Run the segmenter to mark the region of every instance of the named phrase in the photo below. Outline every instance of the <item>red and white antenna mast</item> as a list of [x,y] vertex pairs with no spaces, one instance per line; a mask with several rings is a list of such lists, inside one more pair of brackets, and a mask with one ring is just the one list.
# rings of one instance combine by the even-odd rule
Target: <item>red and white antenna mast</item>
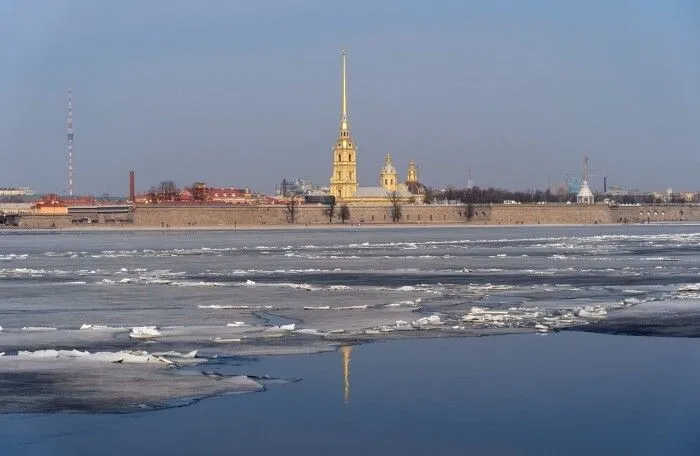
[[73,196],[73,139],[74,133],[73,129],[72,106],[72,96],[71,91],[72,90],[68,89],[68,109],[67,132],[68,165],[68,190],[69,196]]

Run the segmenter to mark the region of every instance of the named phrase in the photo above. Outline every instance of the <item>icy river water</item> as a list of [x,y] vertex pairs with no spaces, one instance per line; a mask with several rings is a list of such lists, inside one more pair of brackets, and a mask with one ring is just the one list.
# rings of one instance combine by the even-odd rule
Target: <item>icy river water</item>
[[0,454],[71,454],[98,451],[103,454],[235,454],[441,454],[454,452],[480,454],[621,454],[694,454],[700,442],[697,426],[700,421],[700,265],[700,225],[647,225],[643,226],[438,228],[367,228],[206,232],[0,232]]

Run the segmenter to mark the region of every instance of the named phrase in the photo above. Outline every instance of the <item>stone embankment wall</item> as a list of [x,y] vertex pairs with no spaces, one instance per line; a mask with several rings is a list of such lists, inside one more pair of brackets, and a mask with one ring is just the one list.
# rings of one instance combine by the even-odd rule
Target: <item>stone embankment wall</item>
[[[601,204],[589,205],[563,204],[529,205],[473,205],[470,219],[467,205],[403,205],[401,224],[459,224],[482,225],[552,224],[652,223],[659,222],[700,221],[700,205],[681,205],[609,206]],[[158,205],[154,206],[137,206],[133,213],[133,227],[194,227],[275,226],[289,225],[287,212],[283,205],[267,206]],[[116,223],[105,223],[104,217],[98,217],[93,224],[74,224],[72,215],[25,215],[20,218],[20,228],[50,228],[83,227],[88,229],[92,226],[112,225]],[[373,224],[392,224],[390,207],[372,206],[350,206],[350,223]],[[324,205],[298,205],[295,225],[319,225],[328,223],[328,217],[322,214]],[[335,218],[334,224],[341,223]]]
[[24,228],[36,228],[45,229],[70,227],[74,225],[72,222],[73,217],[68,215],[22,215],[19,219],[19,227]]
[[492,205],[490,220],[491,224],[592,224],[611,223],[610,209],[607,205],[551,204],[537,204],[519,205]]
[[[190,206],[174,205],[170,206],[160,205],[158,206],[139,206],[135,208],[133,216],[135,226],[168,226],[172,227],[195,226],[246,226],[269,225],[288,225],[288,212],[283,205],[267,206],[216,206],[194,205]],[[402,213],[402,223],[464,223],[468,221],[467,207],[461,206],[430,205],[406,205],[401,207]],[[373,224],[392,223],[390,207],[372,206],[350,206],[350,223]],[[329,217],[323,214],[324,205],[303,204],[296,207],[295,224],[308,225],[329,223]],[[478,219],[482,224],[488,221],[489,208],[485,206],[479,210],[482,214]],[[340,223],[335,216],[333,223]],[[335,212],[339,212],[338,205]]]
[[[490,225],[535,224],[593,224],[661,222],[700,220],[700,206],[681,205],[675,206],[621,206],[564,204],[526,205],[473,205],[470,219],[467,205],[403,205],[401,224],[486,224]],[[288,214],[283,205],[271,206],[169,206],[137,206],[133,215],[135,226],[168,226],[172,227],[195,226],[223,226],[289,225]],[[392,224],[390,208],[378,206],[350,206],[351,223],[372,224]],[[294,224],[328,224],[328,217],[323,215],[324,205],[298,205]]]
[[690,221],[700,221],[700,205],[646,205],[644,206],[615,206],[610,208],[611,212],[611,223],[644,223],[667,222]]

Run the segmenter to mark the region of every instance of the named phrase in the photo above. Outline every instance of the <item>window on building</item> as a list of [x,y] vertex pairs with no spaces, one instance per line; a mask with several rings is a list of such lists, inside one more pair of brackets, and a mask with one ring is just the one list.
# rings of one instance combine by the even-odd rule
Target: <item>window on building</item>
[[388,185],[388,179],[383,180],[385,181],[385,185]]
[[341,171],[338,171],[337,173],[337,177],[340,181],[342,179],[342,175]]
[[339,152],[338,157],[338,161],[343,161],[341,159],[341,155]]
[[352,154],[348,154],[348,161],[352,161]]
[[352,179],[353,179],[353,173],[351,170],[349,173],[349,178]]

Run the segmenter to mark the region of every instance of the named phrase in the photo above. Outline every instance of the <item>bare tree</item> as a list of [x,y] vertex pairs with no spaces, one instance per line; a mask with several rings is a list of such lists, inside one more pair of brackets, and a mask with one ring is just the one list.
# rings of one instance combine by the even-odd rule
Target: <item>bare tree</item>
[[322,212],[323,215],[329,218],[329,223],[332,223],[336,208],[336,204],[335,198],[331,197],[323,209]]
[[466,203],[465,213],[468,221],[472,220],[473,216],[474,218],[475,210],[474,206],[472,203],[468,203],[467,205]]
[[391,216],[392,222],[396,223],[401,219],[402,215],[402,210],[401,199],[397,191],[389,192],[389,202],[390,200],[389,215]]
[[423,202],[425,204],[431,204],[434,202],[435,198],[435,194],[434,190],[430,187],[426,187],[425,190]]
[[298,204],[299,204],[298,200],[292,197],[293,198],[289,198],[285,204],[285,208],[284,209],[286,217],[288,223],[295,223],[298,213]]
[[204,201],[208,199],[208,193],[207,188],[205,183],[201,182],[194,182],[191,187],[190,190],[193,200],[198,201]]
[[176,185],[172,180],[168,180],[160,183],[156,188],[157,193],[159,201],[176,201],[179,199],[179,195],[180,191]]
[[153,204],[157,204],[159,202],[159,198],[158,189],[155,187],[151,187],[147,193],[147,198],[149,202]]
[[345,204],[345,203],[341,205],[339,210],[338,217],[340,219],[343,224],[348,220],[349,220],[351,216],[350,214],[350,210],[347,204]]

